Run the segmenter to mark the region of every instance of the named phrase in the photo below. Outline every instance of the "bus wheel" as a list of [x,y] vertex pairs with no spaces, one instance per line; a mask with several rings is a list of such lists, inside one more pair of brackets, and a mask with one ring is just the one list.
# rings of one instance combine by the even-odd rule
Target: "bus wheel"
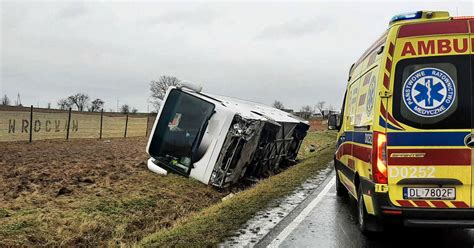
[[336,171],[336,195],[339,196],[346,196],[348,194],[348,190],[345,187],[341,182],[337,170]]

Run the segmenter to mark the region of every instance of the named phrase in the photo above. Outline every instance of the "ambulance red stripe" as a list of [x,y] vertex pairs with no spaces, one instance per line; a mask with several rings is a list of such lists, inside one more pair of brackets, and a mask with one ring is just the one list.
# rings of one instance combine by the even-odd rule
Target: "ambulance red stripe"
[[398,38],[402,38],[416,36],[422,36],[442,34],[444,35],[451,34],[458,34],[469,33],[468,21],[463,20],[449,20],[451,21],[439,22],[421,23],[417,24],[405,25],[401,27],[398,34]]
[[[454,165],[467,166],[471,166],[471,150],[462,148],[460,149],[393,149],[388,148],[388,164],[391,166],[401,166],[405,165],[416,166],[422,166],[426,165],[435,166],[450,166]],[[417,154],[424,157],[419,157],[409,156],[411,154]],[[405,155],[408,157],[401,157]]]
[[370,163],[371,161],[371,155],[372,149],[370,148],[365,147],[356,145],[353,145],[352,152],[352,156],[353,156],[367,163]]
[[394,45],[391,41],[389,47],[388,53],[389,51],[389,54],[392,58],[393,60],[394,50]]
[[386,70],[390,73],[391,72],[392,64],[392,60],[389,58],[387,58],[386,63],[386,67],[385,65]]
[[342,143],[338,148],[336,154],[337,159],[339,159],[343,156],[346,155],[350,155],[351,153],[352,145],[351,145],[347,143]]
[[406,200],[397,200],[398,203],[403,207],[414,207],[414,206],[410,201]]
[[448,208],[448,205],[445,203],[441,201],[429,201],[437,208]]
[[384,77],[383,83],[386,89],[389,89],[390,81],[389,77],[385,72]]
[[414,203],[419,207],[431,207],[427,201],[417,200],[413,200]]
[[[371,148],[365,147],[350,143],[343,143],[339,148],[337,152],[337,157],[339,160],[342,156],[346,155],[350,155],[356,158],[365,162],[370,163],[370,158],[372,150]],[[352,155],[351,153],[352,150]]]
[[403,129],[399,123],[388,113],[387,113],[385,108],[383,104],[381,104],[381,108],[380,109],[382,116],[387,117],[389,121],[390,121],[396,126],[399,128]]
[[469,208],[469,204],[468,206],[465,202],[461,201],[451,201],[452,204],[457,208]]

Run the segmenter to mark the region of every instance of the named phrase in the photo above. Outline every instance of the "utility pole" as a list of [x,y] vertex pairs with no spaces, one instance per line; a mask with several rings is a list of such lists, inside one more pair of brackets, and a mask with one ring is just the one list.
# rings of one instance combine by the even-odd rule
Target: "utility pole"
[[17,106],[22,106],[20,94],[19,92],[17,95],[17,98],[15,104]]

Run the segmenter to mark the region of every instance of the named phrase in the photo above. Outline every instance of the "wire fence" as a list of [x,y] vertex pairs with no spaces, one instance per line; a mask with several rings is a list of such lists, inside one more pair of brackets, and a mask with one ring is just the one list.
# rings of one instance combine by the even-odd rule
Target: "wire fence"
[[107,138],[146,137],[149,135],[157,114],[138,113],[136,114],[124,114],[105,112],[81,112],[69,110],[58,110],[29,107],[14,107],[2,106],[0,109],[0,142],[21,141],[27,141],[31,142],[35,140],[58,139],[96,138],[100,139]]

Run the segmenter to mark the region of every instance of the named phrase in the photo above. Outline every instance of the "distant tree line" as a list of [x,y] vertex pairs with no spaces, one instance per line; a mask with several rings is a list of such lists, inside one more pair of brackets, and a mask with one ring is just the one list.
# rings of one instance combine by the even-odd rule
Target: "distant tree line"
[[[99,98],[95,98],[95,99],[91,101],[89,95],[85,93],[76,93],[67,97],[59,99],[57,103],[58,108],[62,110],[67,110],[71,108],[81,112],[85,111],[92,112],[100,112],[103,108],[105,104],[105,101]],[[130,113],[133,114],[137,113],[139,111],[137,109],[127,104],[123,104],[119,109],[121,113],[126,114]],[[6,94],[0,98],[0,105],[10,106],[14,105],[15,106],[22,106],[19,100],[13,105],[9,97]],[[51,109],[52,105],[49,101],[46,108]],[[110,111],[113,112],[112,108]]]
[[[89,95],[85,93],[77,93],[64,98],[60,99],[57,104],[59,108],[65,110],[70,108],[74,108],[78,111],[100,112],[103,108],[105,104],[105,101],[99,98],[95,98],[95,99],[91,101]],[[123,104],[120,108],[120,113],[127,114],[134,114],[138,112],[137,108],[132,107],[127,104]]]
[[[105,104],[105,101],[99,98],[95,98],[92,102],[89,95],[85,93],[79,92],[58,100],[57,103],[58,108],[62,110],[66,110],[72,108],[78,111],[98,112],[102,110]],[[165,96],[167,91],[170,86],[177,86],[180,84],[181,80],[176,77],[172,76],[162,75],[156,80],[150,81],[151,100],[150,103],[153,104],[155,110],[151,112],[157,112]],[[119,112],[126,114],[129,113],[133,114],[139,111],[137,109],[127,104],[124,104],[119,107]],[[11,102],[7,95],[4,95],[1,99],[1,105],[11,105]],[[46,107],[51,108],[51,103],[48,103]],[[110,113],[114,110],[109,109]]]
[[[334,111],[336,109],[331,105],[330,105],[326,107],[326,102],[324,101],[319,101],[313,106],[309,105],[305,105],[303,106],[299,109],[299,113],[301,113],[305,115],[306,116],[310,116],[319,115],[324,118],[327,118],[326,114],[330,111]],[[272,104],[273,107],[288,112],[294,112],[293,110],[289,109],[285,109],[284,104],[281,102],[283,101],[275,100]]]
[[[66,110],[70,108],[80,111],[98,112],[102,110],[105,104],[105,101],[99,98],[95,98],[92,102],[88,94],[79,92],[58,100],[57,105],[59,109]],[[181,80],[173,76],[162,75],[156,80],[150,81],[151,100],[150,103],[154,105],[155,110],[151,112],[157,112],[164,98],[169,87],[174,86],[180,86]],[[312,116],[319,113],[322,117],[326,117],[325,114],[335,109],[332,105],[326,106],[326,101],[319,101],[314,106],[308,105],[302,106],[299,111],[301,113],[306,113]],[[121,113],[126,114],[130,113],[133,114],[138,112],[137,109],[127,104],[122,104],[118,110]],[[290,109],[286,109],[282,101],[276,100],[271,104],[275,108],[289,112],[294,112]],[[0,100],[1,105],[11,105],[11,101],[6,94]],[[51,103],[48,103],[48,108],[51,108]],[[109,108],[110,113],[114,111]],[[22,105],[17,103],[17,107]]]

